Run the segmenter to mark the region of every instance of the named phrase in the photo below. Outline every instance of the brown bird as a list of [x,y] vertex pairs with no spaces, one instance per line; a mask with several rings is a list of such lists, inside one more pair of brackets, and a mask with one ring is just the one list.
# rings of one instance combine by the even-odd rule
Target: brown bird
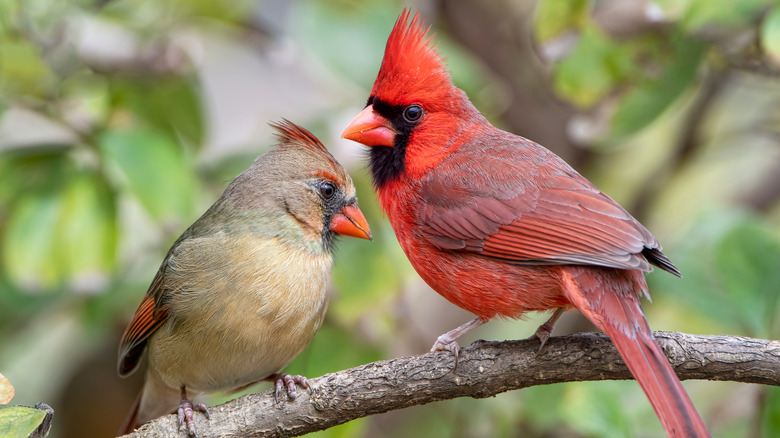
[[124,434],[152,419],[178,410],[180,427],[185,422],[189,435],[197,435],[193,410],[201,410],[209,417],[205,405],[190,402],[197,394],[221,391],[237,391],[263,380],[275,381],[277,398],[287,388],[289,397],[296,397],[296,383],[307,388],[305,377],[280,373],[308,344],[322,323],[328,304],[327,286],[331,269],[335,234],[371,239],[369,227],[357,204],[354,185],[349,175],[315,136],[305,129],[285,120],[272,126],[277,132],[278,146],[260,157],[245,171],[235,178],[218,200],[174,242],[120,341],[118,368],[119,376],[127,376],[136,370],[145,350],[148,358],[145,383],[120,432]]

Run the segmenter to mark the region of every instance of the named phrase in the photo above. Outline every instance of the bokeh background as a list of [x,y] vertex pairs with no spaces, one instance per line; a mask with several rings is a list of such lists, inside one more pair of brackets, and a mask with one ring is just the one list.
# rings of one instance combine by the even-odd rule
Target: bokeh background
[[[274,143],[267,122],[284,117],[310,128],[353,173],[361,204],[375,235],[374,243],[345,238],[339,246],[332,284],[333,299],[324,327],[288,371],[313,377],[376,360],[426,352],[438,335],[472,318],[431,291],[409,266],[375,200],[360,146],[338,138],[349,120],[363,107],[379,65],[388,33],[403,6],[413,6],[431,25],[456,82],[494,124],[539,142],[559,154],[647,225],[685,276],[681,280],[660,272],[649,274],[653,302],[644,306],[653,329],[778,339],[780,323],[780,2],[764,0],[719,1],[701,0],[498,1],[286,0],[0,0],[0,370],[17,389],[13,404],[49,403],[56,411],[51,437],[112,437],[141,384],[140,373],[124,381],[115,375],[117,342],[172,241],[214,201],[230,180]],[[516,437],[661,437],[664,433],[636,382],[594,382],[535,387],[484,400],[459,399],[365,418],[318,434],[324,437]],[[780,389],[754,385],[696,381],[684,383],[715,437],[780,437]],[[495,321],[467,335],[462,344],[481,338],[497,340],[527,338],[548,315],[529,315],[524,321]],[[557,325],[555,334],[593,329],[572,311]]]

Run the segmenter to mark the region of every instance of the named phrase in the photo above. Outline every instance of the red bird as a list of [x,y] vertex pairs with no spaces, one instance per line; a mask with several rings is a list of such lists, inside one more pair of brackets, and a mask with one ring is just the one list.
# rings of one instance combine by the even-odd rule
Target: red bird
[[384,57],[365,109],[347,127],[342,136],[370,147],[370,169],[382,208],[386,212],[403,250],[420,276],[436,291],[451,302],[475,314],[477,318],[439,337],[432,350],[458,351],[457,337],[497,316],[517,318],[530,311],[555,310],[552,318],[536,332],[544,343],[555,320],[565,310],[575,307],[611,338],[645,393],[670,437],[709,437],[707,429],[651,332],[640,306],[640,295],[648,293],[644,274],[654,265],[679,277],[679,272],[665,255],[655,237],[625,210],[552,152],[525,138],[495,128],[476,109],[463,91],[455,87],[417,14],[408,26],[409,11],[404,9],[389,37]]

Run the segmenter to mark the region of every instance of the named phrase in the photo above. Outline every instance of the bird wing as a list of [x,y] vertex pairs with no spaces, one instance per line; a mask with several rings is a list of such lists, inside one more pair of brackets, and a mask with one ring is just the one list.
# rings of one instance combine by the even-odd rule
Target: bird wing
[[420,215],[423,237],[441,249],[472,252],[514,263],[539,264],[581,264],[647,271],[651,270],[648,260],[666,270],[678,272],[659,250],[660,246],[651,233],[619,205],[551,152],[524,138],[514,136],[511,140],[500,139],[487,147],[462,147],[446,159],[422,182],[420,194],[426,201]]
[[119,346],[118,374],[123,377],[131,374],[138,366],[149,337],[168,319],[167,305],[162,302],[163,290],[163,281],[168,260],[168,256],[158,271],[141,303],[123,334]]

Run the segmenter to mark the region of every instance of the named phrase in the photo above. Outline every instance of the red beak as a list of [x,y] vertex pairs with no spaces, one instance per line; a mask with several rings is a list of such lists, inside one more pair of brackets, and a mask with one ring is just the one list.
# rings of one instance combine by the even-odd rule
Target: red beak
[[363,144],[367,146],[387,146],[392,147],[397,133],[388,120],[374,112],[373,105],[369,105],[356,116],[349,124],[342,134],[342,138],[352,140]]
[[372,236],[367,222],[361,210],[355,205],[346,205],[341,209],[339,213],[335,215],[331,218],[330,229],[334,232],[342,235],[372,240]]

